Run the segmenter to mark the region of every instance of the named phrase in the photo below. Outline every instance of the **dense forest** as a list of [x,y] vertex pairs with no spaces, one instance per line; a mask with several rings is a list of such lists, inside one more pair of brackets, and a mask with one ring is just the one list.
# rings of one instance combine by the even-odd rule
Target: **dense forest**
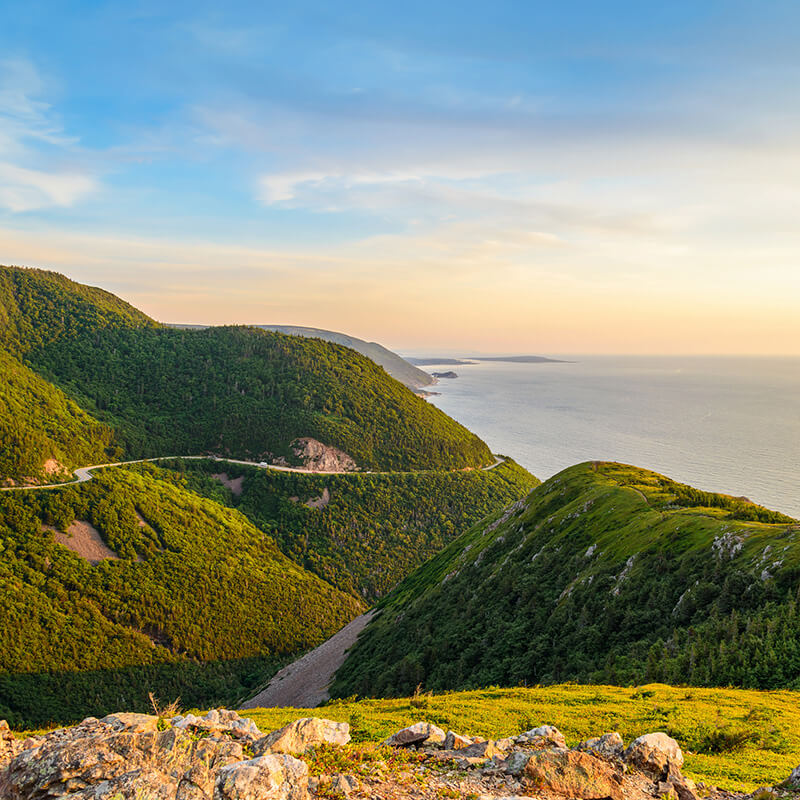
[[[275,541],[237,512],[145,473],[118,468],[102,471],[92,482],[52,492],[0,493],[0,716],[15,724],[35,725],[127,708],[146,708],[148,689],[165,698],[180,694],[189,706],[236,701],[272,672],[282,661],[323,641],[364,608],[357,599],[338,590],[283,555]],[[92,524],[114,555],[94,564],[56,541],[54,531],[66,532],[76,520]],[[80,543],[81,533],[73,530],[73,539]]]
[[[175,461],[162,466],[147,464],[99,470],[91,482],[50,491],[0,493],[0,701],[0,717],[27,726],[75,719],[120,708],[146,710],[148,690],[165,699],[180,695],[185,705],[199,706],[240,702],[287,660],[323,641],[387,590],[476,519],[524,496],[537,481],[511,461],[489,471],[378,475],[301,475],[241,467],[242,494],[235,495],[213,476],[230,463]],[[87,523],[109,550],[102,560],[71,550],[86,547]],[[329,503],[317,509],[303,504],[328,489]]]
[[510,513],[473,527],[407,578],[379,606],[383,612],[372,621],[338,673],[334,693],[376,696],[412,693],[418,685],[433,690],[563,682],[636,683],[657,680],[696,685],[734,685],[757,688],[800,687],[800,628],[797,624],[800,577],[800,523],[737,498],[704,493],[645,470],[616,464],[590,463],[572,467],[540,485]]
[[[306,475],[278,472],[208,461],[160,462],[160,470],[148,465],[144,469],[239,510],[258,527],[272,536],[286,555],[340,589],[369,602],[377,600],[423,562],[479,520],[526,495],[539,481],[512,461],[508,460],[490,471],[424,472],[411,474],[333,475]],[[240,495],[235,495],[210,475],[223,473],[230,479],[242,478]]]
[[68,473],[77,466],[110,461],[119,456],[120,450],[112,444],[113,431],[87,414],[59,389],[38,376],[12,356],[0,350],[0,484],[4,476],[35,478],[44,476],[56,481],[68,478]]
[[[399,383],[369,359],[341,345],[246,327],[231,327],[196,330],[170,328],[160,325],[110,293],[76,284],[59,275],[38,270],[0,267],[0,345],[13,365],[31,369],[86,413],[81,423],[88,431],[100,423],[113,430],[113,441],[100,447],[132,457],[213,453],[259,460],[277,458],[299,463],[291,443],[301,437],[310,437],[348,453],[363,470],[459,469],[490,464],[493,457],[479,438]],[[44,462],[55,457],[56,445],[39,451],[29,446],[23,459],[2,458],[9,470],[0,477],[19,479],[34,474],[43,477]],[[26,408],[15,405],[18,429],[36,431],[43,436],[61,424],[52,402],[35,421],[28,418]],[[58,460],[67,467],[77,463],[83,454],[77,440],[72,449],[62,441]],[[41,453],[36,474],[30,468],[35,452]]]

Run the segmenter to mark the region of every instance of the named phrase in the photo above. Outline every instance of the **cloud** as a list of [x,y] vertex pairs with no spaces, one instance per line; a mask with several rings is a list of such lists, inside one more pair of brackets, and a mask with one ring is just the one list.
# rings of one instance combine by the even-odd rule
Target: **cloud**
[[85,195],[97,189],[98,184],[95,179],[85,174],[69,172],[52,173],[22,168],[11,164],[0,162],[0,204],[13,212],[22,212],[52,206],[68,207],[73,205]]
[[32,62],[20,59],[7,59],[0,62],[0,206],[14,213],[26,212],[49,207],[71,207],[100,186],[97,179],[90,171],[73,166],[78,154],[76,140],[65,135],[61,123],[49,104],[38,98],[45,92],[45,84]]

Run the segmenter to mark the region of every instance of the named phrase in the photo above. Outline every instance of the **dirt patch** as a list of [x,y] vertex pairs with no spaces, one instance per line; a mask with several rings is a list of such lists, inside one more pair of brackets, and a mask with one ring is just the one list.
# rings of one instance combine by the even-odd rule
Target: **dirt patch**
[[45,461],[42,468],[44,473],[48,476],[63,474],[66,470],[65,467],[56,460],[51,458]]
[[310,437],[304,437],[295,440],[292,444],[292,448],[296,456],[301,458],[306,469],[313,471],[338,472],[347,472],[357,469],[357,465],[354,459],[343,451],[331,446],[326,445]]
[[319,509],[324,509],[330,501],[330,494],[329,489],[325,487],[320,497],[309,499],[304,505],[310,508]]
[[137,519],[138,525],[143,528],[148,526],[147,522],[138,510],[135,510],[135,514]]
[[75,521],[67,529],[66,534],[50,526],[43,526],[43,529],[52,531],[55,541],[73,552],[93,565],[97,564],[101,561],[107,559],[119,560],[117,554],[108,547],[103,540],[98,530],[86,521]]
[[242,708],[257,708],[280,707],[311,708],[316,706],[330,698],[328,688],[336,672],[343,663],[347,653],[375,612],[369,611],[353,620],[328,640],[296,661],[281,670],[273,676],[266,688],[250,700],[243,704]]
[[236,496],[240,496],[242,493],[244,475],[237,478],[230,478],[227,473],[218,473],[216,474],[212,474],[212,478],[217,480],[232,492]]

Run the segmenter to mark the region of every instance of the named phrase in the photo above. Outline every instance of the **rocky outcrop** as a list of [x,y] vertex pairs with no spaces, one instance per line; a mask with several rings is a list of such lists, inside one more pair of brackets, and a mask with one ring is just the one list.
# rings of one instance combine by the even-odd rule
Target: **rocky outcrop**
[[310,717],[297,720],[271,733],[255,742],[251,748],[256,755],[267,753],[282,753],[296,755],[302,755],[312,746],[321,744],[344,745],[350,742],[349,724],[319,718]]
[[[78,725],[21,742],[14,740],[4,723],[0,723],[0,796],[5,800],[52,800],[67,796],[72,800],[209,800],[236,800],[247,797],[253,800],[306,800],[307,766],[301,762],[284,755],[246,761],[246,749],[263,737],[255,724],[232,711],[221,709],[211,711],[204,716],[176,716],[169,720],[152,715],[129,713],[112,714],[100,719],[88,718]],[[225,770],[240,764],[248,766],[235,774]]]
[[[360,746],[340,757],[327,748],[346,746],[350,740],[348,724],[312,717],[299,719],[264,736],[254,722],[226,709],[215,709],[202,716],[189,714],[169,718],[124,712],[85,720],[78,725],[19,742],[0,721],[0,797],[4,800],[223,800],[310,800],[314,797],[337,797],[355,800],[378,797],[388,800],[437,800],[442,797],[470,796],[485,800],[536,797],[546,800],[573,798],[577,800],[699,800],[698,787],[680,772],[684,757],[677,742],[662,732],[640,736],[626,750],[620,734],[611,732],[569,748],[560,730],[546,724],[517,735],[491,740],[445,731],[425,720],[398,730],[384,742],[385,752],[363,751]],[[744,800],[744,796],[702,787],[702,795],[719,800]],[[800,776],[799,767],[783,785],[791,789]],[[336,772],[329,767],[346,765],[349,772]],[[389,747],[405,751],[392,753]]]
[[310,437],[303,437],[292,441],[292,449],[296,456],[302,459],[305,468],[312,471],[333,472],[346,472],[356,470],[358,466],[352,457],[340,449],[330,446]]

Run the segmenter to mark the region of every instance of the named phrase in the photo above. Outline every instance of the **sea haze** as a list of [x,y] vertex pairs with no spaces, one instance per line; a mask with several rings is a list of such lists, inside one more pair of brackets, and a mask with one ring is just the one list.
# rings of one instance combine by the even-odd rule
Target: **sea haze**
[[800,358],[560,356],[573,362],[533,364],[486,362],[455,367],[458,379],[438,381],[430,401],[481,436],[495,452],[508,454],[543,480],[571,464],[593,459],[618,461],[652,469],[705,490],[741,496],[800,519]]

